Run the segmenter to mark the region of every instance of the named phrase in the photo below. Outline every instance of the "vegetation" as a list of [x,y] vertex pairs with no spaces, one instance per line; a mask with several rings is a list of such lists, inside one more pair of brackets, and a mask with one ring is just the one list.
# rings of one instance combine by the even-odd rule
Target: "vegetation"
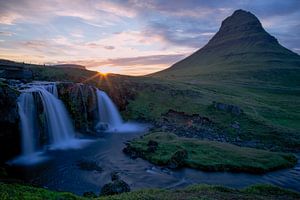
[[[150,199],[156,200],[179,199],[183,200],[198,199],[241,199],[270,200],[276,199],[289,200],[300,199],[300,194],[295,192],[270,185],[256,185],[240,190],[228,188],[220,186],[198,185],[194,185],[183,189],[174,190],[152,189],[141,190],[120,194],[121,195],[106,196],[95,198],[101,200],[113,200]],[[16,184],[8,184],[0,183],[0,199],[5,200],[13,199],[16,200],[20,199],[24,200],[39,199],[55,200],[59,199],[70,200],[80,200],[91,199],[64,192],[57,192],[35,187]]]
[[[181,138],[171,133],[157,132],[155,133],[151,133],[130,142],[127,148],[131,151],[155,164],[162,165],[170,165],[173,161],[183,165],[184,166],[209,171],[232,171],[256,173],[261,173],[281,168],[285,168],[295,166],[297,159],[291,154],[280,153],[272,152],[250,148],[240,147],[225,143],[207,141],[203,141],[195,139]],[[180,152],[186,152],[187,156],[180,155]],[[151,143],[155,143],[157,144],[154,149]],[[177,158],[181,156],[182,158]]]

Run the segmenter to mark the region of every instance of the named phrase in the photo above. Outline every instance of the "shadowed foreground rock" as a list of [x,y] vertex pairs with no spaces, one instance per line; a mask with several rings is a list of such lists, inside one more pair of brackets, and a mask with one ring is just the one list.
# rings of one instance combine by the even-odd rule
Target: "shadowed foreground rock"
[[101,195],[111,195],[118,194],[126,192],[130,192],[130,187],[125,181],[121,180],[117,173],[115,172],[114,171],[111,175],[111,178],[112,182],[104,185],[101,190]]

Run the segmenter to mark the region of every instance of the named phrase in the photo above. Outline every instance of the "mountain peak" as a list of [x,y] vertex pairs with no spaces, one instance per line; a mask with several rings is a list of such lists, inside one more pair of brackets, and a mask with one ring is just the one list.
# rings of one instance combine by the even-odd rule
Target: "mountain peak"
[[264,43],[271,44],[278,44],[277,39],[272,36],[265,31],[261,24],[259,20],[255,15],[250,12],[239,9],[239,10],[234,11],[234,13],[223,21],[219,30],[213,38],[209,42],[204,48],[210,47],[214,47],[222,45],[222,46],[227,45],[227,46],[233,43],[237,43],[244,44],[246,47]]
[[191,77],[198,77],[203,75],[202,79],[208,75],[216,77],[224,72],[228,73],[237,71],[258,70],[276,70],[281,67],[292,68],[300,66],[300,56],[285,48],[278,43],[277,39],[264,30],[264,29],[258,18],[250,12],[242,10],[236,10],[232,15],[228,17],[223,21],[219,30],[205,46],[186,58],[176,63],[169,68],[155,74],[155,76],[184,77],[190,76]]
[[[257,17],[253,14],[250,12],[239,9],[239,10],[234,11],[234,13],[223,21],[221,26],[220,31],[222,31],[230,29],[235,29],[239,27],[243,27],[247,26],[250,28],[256,28],[263,29],[261,24]],[[252,27],[249,27],[250,26]]]

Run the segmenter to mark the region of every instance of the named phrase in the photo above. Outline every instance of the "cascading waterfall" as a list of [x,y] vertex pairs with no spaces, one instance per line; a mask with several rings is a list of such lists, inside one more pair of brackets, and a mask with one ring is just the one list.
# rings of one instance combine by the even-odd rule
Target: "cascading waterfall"
[[36,114],[36,110],[34,102],[34,98],[32,93],[31,93],[26,92],[21,94],[19,98],[18,107],[19,115],[21,120],[22,140],[22,152],[24,156],[27,156],[33,154],[36,150],[36,145],[35,136],[36,126],[34,118],[35,118]]
[[[38,92],[39,95],[42,101],[45,115],[46,119],[46,125],[48,134],[50,138],[50,143],[57,148],[61,148],[60,147],[64,148],[64,145],[69,141],[75,137],[75,132],[72,125],[70,118],[67,113],[66,109],[61,101],[48,91],[47,88],[43,88],[43,87],[38,86],[33,90],[37,92]],[[58,92],[57,91],[56,89],[52,90],[52,88],[50,91]]]
[[113,102],[105,92],[98,89],[96,91],[99,117],[99,122],[96,127],[96,130],[101,131],[112,131],[121,133],[122,132],[126,133],[133,132],[145,131],[148,127],[142,124],[132,123],[128,122],[124,123],[120,114],[117,108]]
[[98,107],[99,119],[99,123],[102,124],[107,124],[109,129],[111,130],[114,129],[118,129],[123,123],[123,121],[116,107],[112,101],[105,92],[97,89],[96,91]]
[[[34,155],[38,153],[37,144],[37,123],[36,102],[34,96],[35,94],[41,99],[43,110],[45,117],[45,123],[46,131],[48,135],[49,139],[48,143],[49,143],[51,149],[62,149],[78,147],[78,140],[75,139],[75,132],[71,122],[70,118],[64,105],[57,97],[58,96],[56,84],[52,83],[42,84],[38,83],[36,84],[30,84],[28,88],[21,90],[21,94],[18,100],[18,105],[21,124],[22,140],[22,155],[19,160],[22,163],[33,163],[38,162],[39,159]],[[30,160],[31,157],[34,160]]]

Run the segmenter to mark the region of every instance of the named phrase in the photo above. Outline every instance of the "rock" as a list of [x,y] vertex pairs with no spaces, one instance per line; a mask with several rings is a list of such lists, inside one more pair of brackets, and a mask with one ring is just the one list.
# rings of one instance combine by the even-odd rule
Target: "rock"
[[109,126],[107,123],[104,123],[100,122],[96,125],[95,130],[98,132],[100,132],[108,130]]
[[231,124],[231,125],[232,128],[236,129],[240,129],[240,125],[239,122],[235,121]]
[[118,174],[119,173],[115,171],[111,173],[111,180],[113,181],[120,180],[120,178]]
[[133,148],[129,145],[127,145],[124,149],[123,147],[123,152],[126,154],[130,156],[130,158],[135,159],[139,157],[139,153]]
[[169,168],[174,169],[179,168],[183,166],[185,162],[185,159],[187,159],[188,155],[187,151],[184,148],[183,150],[179,150],[175,152],[171,158],[168,163]]
[[148,148],[147,151],[151,153],[153,153],[157,150],[158,144],[159,143],[153,140],[149,140],[148,145],[147,143]]
[[83,197],[92,198],[97,198],[97,196],[94,192],[90,191],[89,192],[85,192],[83,193]]
[[119,180],[115,180],[110,183],[105,184],[102,188],[101,191],[101,195],[111,195],[118,194],[126,192],[130,192],[130,187],[125,181],[118,179]]
[[243,110],[239,107],[235,105],[233,105],[217,102],[214,101],[213,103],[214,107],[218,110],[224,111],[238,116],[239,115],[243,113]]
[[102,172],[103,170],[101,166],[100,167],[96,161],[86,160],[81,160],[77,162],[77,165],[81,170],[92,171]]
[[21,153],[21,146],[20,141],[19,118],[17,103],[17,99],[19,95],[19,92],[0,82],[0,138],[0,144],[1,150],[0,157],[0,161],[5,161]]

